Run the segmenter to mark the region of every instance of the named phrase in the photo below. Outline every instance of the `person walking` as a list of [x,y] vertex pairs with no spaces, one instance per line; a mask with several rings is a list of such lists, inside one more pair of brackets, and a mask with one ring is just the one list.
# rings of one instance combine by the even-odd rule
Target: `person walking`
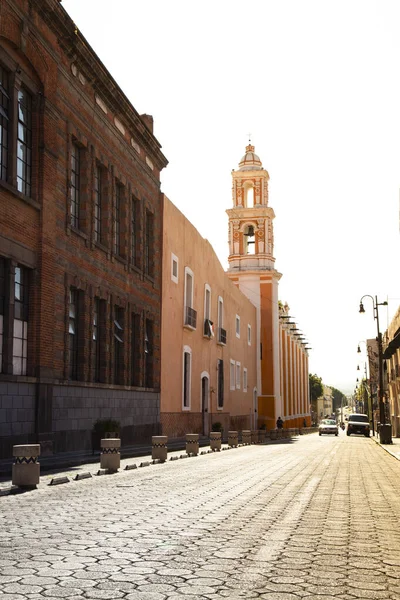
[[279,416],[276,422],[276,425],[278,429],[282,429],[283,427],[283,421],[281,417]]

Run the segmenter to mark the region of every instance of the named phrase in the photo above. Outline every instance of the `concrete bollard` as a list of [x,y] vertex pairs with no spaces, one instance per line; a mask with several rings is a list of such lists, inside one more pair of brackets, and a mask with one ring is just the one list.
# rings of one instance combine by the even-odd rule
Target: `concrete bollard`
[[242,444],[247,445],[251,444],[251,431],[249,430],[242,430]]
[[265,443],[266,441],[266,431],[264,430],[259,430],[258,433],[258,443]]
[[40,454],[40,444],[31,444],[27,445],[13,445],[13,456],[15,461],[12,467],[12,484],[21,488],[31,489],[36,487],[40,479],[40,465],[37,459]]
[[221,448],[221,432],[210,432],[210,449],[213,451],[217,450],[218,452]]
[[199,452],[199,434],[195,434],[191,433],[193,434],[186,434],[186,453],[189,455],[193,455],[197,456]]
[[152,459],[155,460],[166,461],[167,459],[168,450],[167,446],[168,440],[168,436],[152,436]]
[[120,438],[103,438],[100,442],[100,469],[106,469],[111,472],[115,472],[119,470],[120,464],[120,450],[121,442]]
[[251,433],[251,443],[254,444],[258,444],[259,438],[258,434],[258,430],[252,430]]
[[237,447],[238,445],[238,432],[236,431],[228,431],[228,446],[233,447]]

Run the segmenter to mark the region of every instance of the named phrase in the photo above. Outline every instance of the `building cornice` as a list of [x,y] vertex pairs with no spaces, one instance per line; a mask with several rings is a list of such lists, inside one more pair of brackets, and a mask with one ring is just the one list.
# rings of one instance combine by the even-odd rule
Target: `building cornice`
[[103,97],[112,111],[124,121],[134,135],[138,136],[140,141],[155,160],[159,170],[167,166],[168,161],[161,151],[161,145],[145,124],[133,106],[74,23],[58,0],[42,0],[33,6],[38,14],[46,23],[57,38],[60,47],[71,60],[77,64],[93,87],[94,91]]

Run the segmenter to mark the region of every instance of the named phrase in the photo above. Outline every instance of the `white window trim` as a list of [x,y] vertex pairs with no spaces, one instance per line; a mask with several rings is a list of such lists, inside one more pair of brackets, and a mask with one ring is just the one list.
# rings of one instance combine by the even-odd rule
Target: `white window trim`
[[[232,391],[236,389],[235,383],[236,369],[236,364],[234,360],[232,359],[230,359],[230,372],[229,370],[230,378],[230,390]],[[233,372],[233,376],[232,378],[232,374]]]
[[[171,254],[171,280],[177,284],[178,284],[179,274],[179,260],[177,256],[172,253]],[[175,261],[177,265],[177,274],[178,275],[174,276],[173,271],[174,271],[173,267]]]
[[241,387],[241,363],[237,361],[236,362],[235,379],[236,385],[236,389],[240,389]]
[[240,339],[240,316],[236,314],[235,319],[235,326],[236,338]]
[[[204,289],[204,320],[207,319],[211,320],[211,297],[212,299],[211,293],[211,289],[210,285],[206,283]],[[207,316],[206,305],[207,307],[206,299],[207,295],[207,291],[208,291],[210,295],[209,309],[209,313]]]
[[[224,314],[224,308],[223,306],[224,302],[222,297],[220,296],[218,296],[218,315],[217,313],[218,321],[218,328],[223,328]],[[220,310],[220,305],[222,305],[222,308],[220,312]],[[220,318],[220,314],[221,313],[221,320]]]
[[248,324],[248,346],[251,346],[251,326],[252,325]]
[[243,370],[243,391],[246,392],[247,392],[248,388],[248,373],[247,368],[244,367]]
[[207,371],[203,371],[200,376],[200,383],[199,404],[199,411],[201,414],[202,410],[202,379],[205,378],[208,380],[208,391],[206,401],[206,413],[210,412],[209,411],[210,403],[210,395],[211,391],[210,384],[210,376],[208,372]]
[[[190,306],[190,308],[193,308],[194,300],[194,276],[193,272],[189,267],[185,267],[184,286],[184,306],[186,309],[186,306]],[[189,274],[192,278],[192,300],[191,305],[187,304],[187,274]]]
[[[184,346],[182,356],[182,411],[191,411],[191,395],[192,373],[192,349],[188,346]],[[188,353],[190,356],[189,382],[188,391],[188,406],[184,406],[184,385],[185,381],[184,374],[184,359],[185,353]]]

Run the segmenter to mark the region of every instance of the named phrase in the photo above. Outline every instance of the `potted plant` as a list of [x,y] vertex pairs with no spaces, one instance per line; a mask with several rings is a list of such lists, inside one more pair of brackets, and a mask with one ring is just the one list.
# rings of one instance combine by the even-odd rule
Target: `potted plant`
[[94,423],[92,431],[92,454],[94,454],[95,450],[100,448],[100,443],[101,439],[105,438],[120,437],[120,423],[113,419],[110,418],[106,419],[99,419]]

